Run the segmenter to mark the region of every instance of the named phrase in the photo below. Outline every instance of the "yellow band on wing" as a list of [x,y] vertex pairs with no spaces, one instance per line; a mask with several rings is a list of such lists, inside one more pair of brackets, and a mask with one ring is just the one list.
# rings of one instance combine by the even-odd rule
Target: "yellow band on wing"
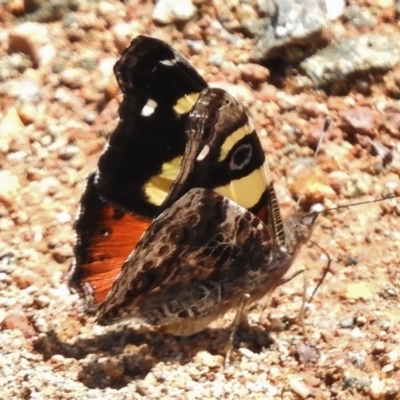
[[199,97],[200,93],[192,93],[182,97],[177,101],[173,107],[174,111],[179,115],[189,113],[193,108]]
[[270,184],[269,172],[266,162],[264,165],[258,169],[255,170],[248,175],[240,179],[233,180],[228,184],[215,189],[216,192],[234,201],[243,207],[250,209],[260,201],[262,195]]
[[177,157],[169,162],[163,164],[161,173],[152,177],[149,181],[144,187],[144,191],[150,202],[158,206],[162,204],[165,199],[168,192],[172,184],[175,180],[178,175],[181,165],[182,161],[182,157]]

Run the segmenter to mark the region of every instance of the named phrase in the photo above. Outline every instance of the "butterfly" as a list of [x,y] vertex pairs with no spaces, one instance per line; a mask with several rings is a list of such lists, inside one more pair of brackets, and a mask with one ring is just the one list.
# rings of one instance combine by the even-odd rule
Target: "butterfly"
[[248,116],[239,102],[222,89],[209,87],[183,56],[162,40],[138,35],[123,52],[114,69],[123,97],[119,110],[120,119],[99,160],[97,170],[90,175],[80,203],[80,213],[75,225],[77,238],[74,250],[75,257],[70,274],[70,285],[84,298],[89,309],[96,310],[99,324],[106,325],[128,319],[137,319],[176,335],[190,335],[202,330],[213,321],[230,309],[238,309],[245,295],[250,305],[286,281],[284,277],[302,246],[310,237],[317,213],[297,214],[283,220],[261,144]]

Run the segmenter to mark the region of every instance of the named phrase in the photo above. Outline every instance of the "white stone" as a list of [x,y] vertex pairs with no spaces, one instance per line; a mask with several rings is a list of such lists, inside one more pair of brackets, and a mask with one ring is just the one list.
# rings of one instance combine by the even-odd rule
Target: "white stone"
[[326,7],[327,11],[327,16],[330,20],[334,20],[340,17],[343,13],[345,5],[345,1],[343,0],[325,0]]
[[163,24],[168,24],[177,21],[186,21],[192,18],[196,12],[196,8],[193,4],[191,0],[159,0],[156,4],[153,11],[152,18],[156,21]]

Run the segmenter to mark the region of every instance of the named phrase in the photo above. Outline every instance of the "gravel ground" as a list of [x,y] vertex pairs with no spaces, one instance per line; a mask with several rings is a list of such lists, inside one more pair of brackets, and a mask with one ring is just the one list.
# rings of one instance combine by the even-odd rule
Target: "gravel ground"
[[[138,34],[152,35],[167,41],[184,53],[207,81],[227,89],[245,104],[259,133],[272,170],[282,208],[286,215],[295,206],[291,196],[301,193],[304,207],[320,201],[328,208],[399,194],[400,151],[400,65],[385,71],[368,71],[321,90],[307,83],[300,69],[278,61],[260,65],[251,61],[252,41],[239,32],[227,33],[218,21],[220,2],[197,1],[194,6],[186,5],[187,22],[155,23],[152,1],[142,1],[62,2],[25,2],[14,0],[0,2],[0,399],[299,399],[400,399],[400,311],[399,307],[400,203],[396,199],[331,211],[321,215],[312,239],[317,245],[305,247],[293,268],[307,268],[308,293],[313,289],[327,263],[326,252],[332,260],[330,272],[307,311],[305,337],[297,317],[302,303],[303,283],[301,276],[275,291],[271,297],[251,308],[250,325],[238,331],[229,368],[223,369],[223,359],[230,331],[231,314],[203,332],[188,338],[177,338],[137,325],[102,327],[94,325],[93,318],[82,313],[82,305],[76,294],[71,294],[66,284],[74,239],[73,222],[86,177],[95,167],[106,138],[116,124],[120,94],[112,70],[119,53]],[[372,33],[398,41],[400,29],[392,1],[349,1],[374,19],[368,28],[344,18],[331,21],[327,29],[328,43]],[[311,159],[327,117],[332,122],[312,173],[311,181],[303,191],[298,170]]]

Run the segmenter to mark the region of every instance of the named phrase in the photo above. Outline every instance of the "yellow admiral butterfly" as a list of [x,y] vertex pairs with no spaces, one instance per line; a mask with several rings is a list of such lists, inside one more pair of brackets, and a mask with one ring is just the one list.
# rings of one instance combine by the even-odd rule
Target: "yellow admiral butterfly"
[[248,305],[264,296],[285,281],[284,277],[301,247],[309,239],[317,214],[297,215],[283,221],[260,141],[241,105],[224,90],[209,87],[182,55],[161,40],[140,36],[135,38],[116,64],[115,73],[123,94],[119,122],[99,160],[98,169],[89,177],[76,226],[75,260],[71,270],[70,283],[85,299],[88,306],[97,310],[97,321],[102,324],[110,324],[124,319],[135,318],[177,335],[189,335],[201,330],[227,310],[238,308],[244,296],[249,296]]

